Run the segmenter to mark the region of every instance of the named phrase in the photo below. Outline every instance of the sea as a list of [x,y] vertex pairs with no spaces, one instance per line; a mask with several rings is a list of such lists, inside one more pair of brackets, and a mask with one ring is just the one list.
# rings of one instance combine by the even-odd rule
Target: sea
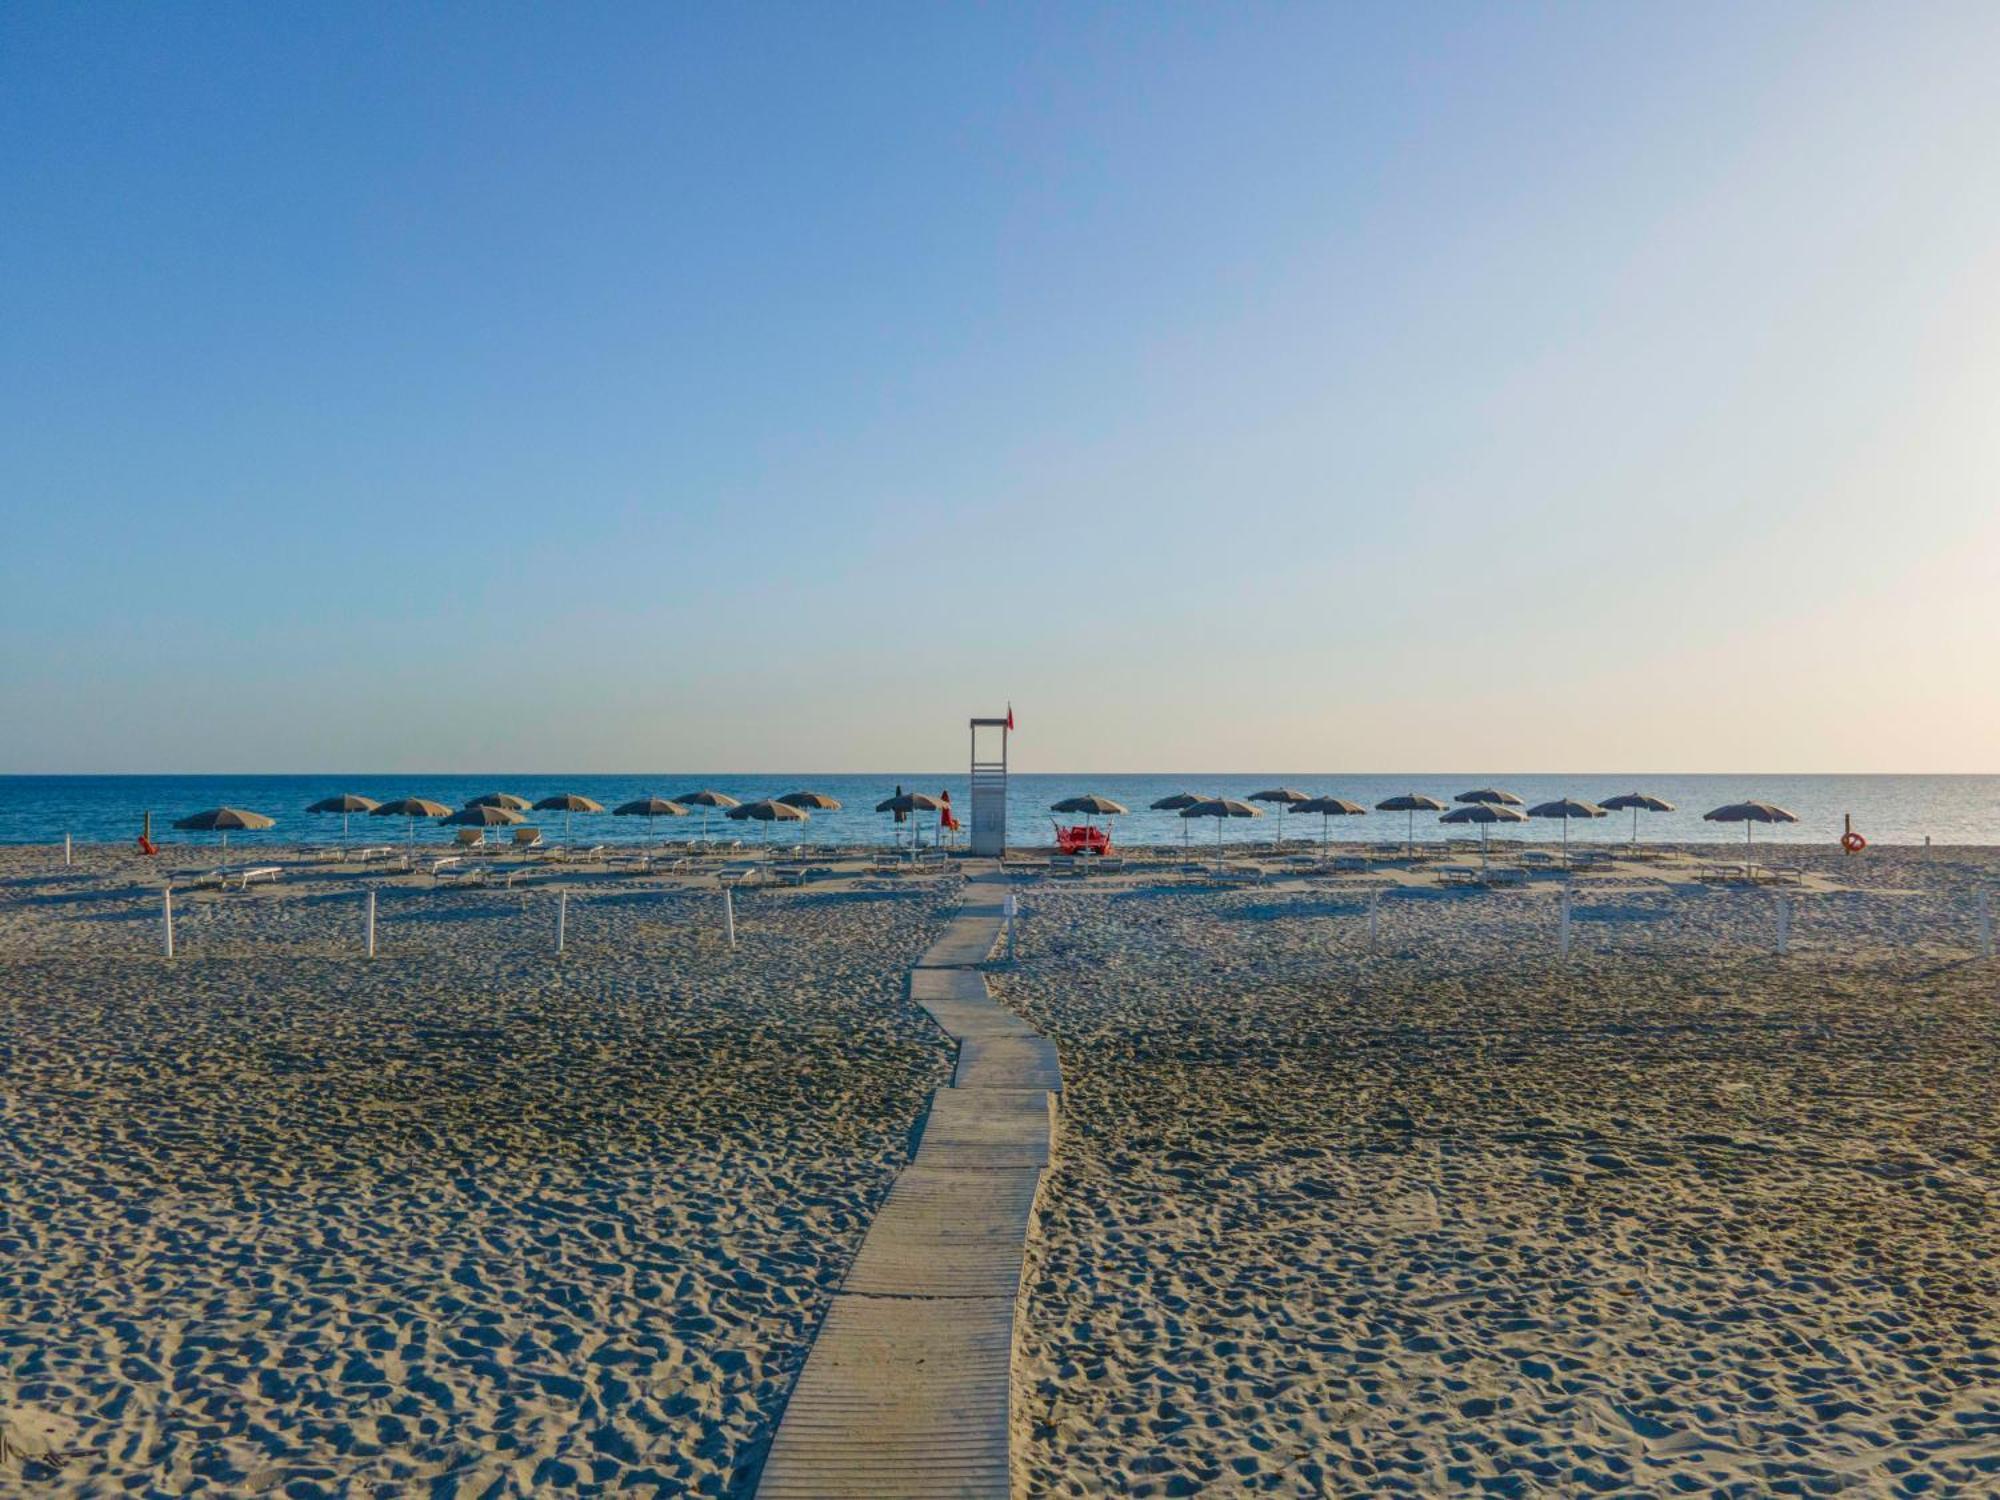
[[[1271,812],[1256,820],[1184,820],[1149,804],[1181,791],[1243,799],[1273,787],[1339,797],[1368,807],[1406,792],[1422,793],[1449,804],[1467,790],[1496,786],[1533,805],[1565,797],[1594,802],[1636,789],[1674,804],[1675,811],[1637,815],[1638,838],[1674,842],[1741,842],[1745,827],[1704,821],[1703,814],[1723,804],[1751,800],[1773,803],[1797,815],[1797,823],[1755,827],[1758,843],[1833,844],[1850,825],[1873,843],[2000,844],[2000,776],[1745,774],[1741,775],[1571,774],[1358,774],[1296,772],[1015,774],[1008,785],[1009,846],[1032,848],[1051,843],[1055,802],[1084,793],[1100,793],[1131,810],[1105,820],[1117,844],[1157,844],[1320,839],[1322,818]],[[728,822],[717,812],[648,825],[645,818],[579,814],[566,837],[605,845],[671,836],[767,838],[786,843],[863,844],[937,835],[935,814],[900,825],[874,808],[899,789],[949,794],[961,820],[970,821],[965,777],[936,771],[880,773],[431,774],[0,776],[0,843],[122,842],[134,839],[150,811],[156,841],[212,842],[212,835],[174,832],[175,819],[225,804],[275,818],[269,832],[232,834],[231,847],[334,842],[343,837],[342,818],[307,813],[313,802],[343,791],[382,801],[417,795],[455,808],[488,791],[508,791],[533,801],[561,792],[578,792],[610,808],[650,794],[673,798],[708,787],[746,803],[799,790],[820,791],[843,804],[838,811],[815,812],[804,826]],[[1371,813],[1332,821],[1335,840],[1430,841],[1477,831],[1441,825],[1436,814]],[[357,815],[346,836],[371,842],[447,841],[452,829]],[[1570,824],[1572,841],[1621,841],[1634,835],[1631,814]],[[1495,837],[1559,838],[1557,822],[1496,826]],[[566,838],[562,813],[532,813],[528,819],[553,839]]]

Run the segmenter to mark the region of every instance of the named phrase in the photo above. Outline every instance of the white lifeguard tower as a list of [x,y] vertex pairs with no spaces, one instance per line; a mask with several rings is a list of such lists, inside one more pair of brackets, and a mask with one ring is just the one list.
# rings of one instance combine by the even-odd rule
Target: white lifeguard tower
[[999,859],[1005,855],[1008,757],[1008,739],[1012,724],[1011,705],[1005,718],[970,718],[970,853]]

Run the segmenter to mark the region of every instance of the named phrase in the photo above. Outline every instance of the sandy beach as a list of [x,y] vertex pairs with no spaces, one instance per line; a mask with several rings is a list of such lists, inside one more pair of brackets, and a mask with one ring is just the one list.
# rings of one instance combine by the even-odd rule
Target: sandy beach
[[1773,956],[1773,898],[1764,892],[1579,884],[1573,958],[1557,963],[1551,892],[1384,896],[1379,949],[1369,952],[1363,889],[1034,888],[1020,966],[995,978],[995,993],[1059,1042],[1069,1092],[1029,1264],[1016,1369],[1017,1494],[1994,1494],[2000,1485],[2000,1220],[1994,1213],[2000,1126],[2000,970],[1974,960],[1977,886],[2000,875],[1992,853],[1873,851],[1864,862],[1804,853],[1815,871],[1881,892],[1797,896],[1791,954]]
[[725,949],[714,883],[575,881],[566,956],[554,958],[551,890],[425,891],[422,879],[381,886],[381,956],[358,959],[360,879],[308,869],[238,896],[182,896],[177,959],[158,957],[158,893],[139,860],[94,849],[72,873],[45,849],[0,852],[0,1403],[15,1431],[49,1429],[68,1462],[0,1471],[38,1494],[176,1493],[325,1495],[744,1492],[822,1310],[887,1187],[930,1090],[950,1075],[945,1040],[904,997],[903,968],[936,934],[953,882],[855,882],[738,897],[738,952]]

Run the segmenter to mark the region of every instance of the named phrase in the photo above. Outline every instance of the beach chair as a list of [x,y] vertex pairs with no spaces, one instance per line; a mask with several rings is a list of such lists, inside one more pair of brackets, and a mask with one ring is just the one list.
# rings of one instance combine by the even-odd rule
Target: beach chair
[[1261,885],[1265,879],[1265,872],[1262,867],[1254,864],[1224,864],[1211,867],[1211,879],[1226,884]]
[[511,846],[512,852],[521,852],[545,848],[541,829],[529,827],[518,827],[513,832]]
[[1085,873],[1079,857],[1074,855],[1054,855],[1049,858],[1047,872],[1051,878],[1081,878]]
[[438,876],[456,868],[462,864],[462,857],[454,854],[437,857],[430,862],[429,873],[434,876]]
[[455,845],[464,854],[485,848],[485,831],[480,828],[464,828],[457,831]]
[[1490,887],[1517,886],[1526,885],[1528,871],[1519,867],[1490,868],[1485,876],[1484,883]]
[[479,865],[468,865],[454,857],[435,861],[431,872],[440,884],[454,887],[485,884],[488,873],[486,867]]
[[1440,885],[1453,888],[1472,888],[1481,885],[1481,876],[1479,870],[1460,866],[1449,866],[1439,869],[1438,876]]

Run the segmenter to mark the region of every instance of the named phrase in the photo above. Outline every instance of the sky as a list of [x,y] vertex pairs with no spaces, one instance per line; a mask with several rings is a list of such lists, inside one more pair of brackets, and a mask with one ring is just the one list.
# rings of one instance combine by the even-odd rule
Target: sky
[[1030,770],[1998,771],[2000,742],[2000,6],[1914,5],[325,5],[79,6],[23,0],[0,13],[0,772],[858,770],[962,765],[966,717],[1016,708],[1015,765]]

